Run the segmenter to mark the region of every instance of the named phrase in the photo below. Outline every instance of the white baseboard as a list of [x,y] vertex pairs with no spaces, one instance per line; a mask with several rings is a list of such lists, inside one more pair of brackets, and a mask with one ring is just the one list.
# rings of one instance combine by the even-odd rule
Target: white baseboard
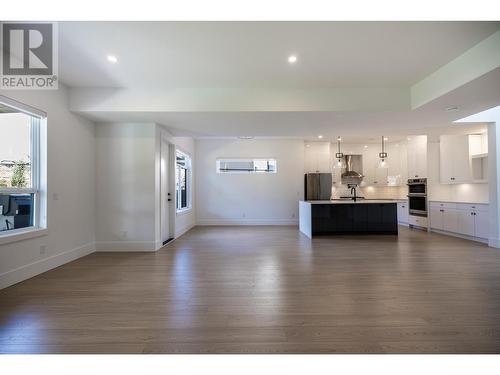
[[293,225],[298,226],[299,222],[298,219],[201,219],[197,221],[197,225],[204,226],[213,226],[236,225],[240,225],[244,226],[246,225],[250,226],[255,225],[269,225],[284,226]]
[[[441,234],[455,237],[468,240],[484,243],[488,244],[488,239],[486,239],[475,237],[460,234],[452,232],[444,231],[432,228],[431,227],[429,231]],[[494,246],[492,247],[497,247],[495,246]]]
[[193,223],[178,229],[176,227],[174,238],[178,238],[190,230],[197,225]]
[[97,241],[96,244],[96,252],[134,252],[153,251],[157,250],[155,241]]
[[95,246],[93,242],[62,253],[46,258],[37,261],[0,274],[0,289],[2,289],[17,283],[28,279],[52,269],[92,253],[95,252]]
[[487,243],[489,247],[498,248],[500,248],[500,239],[498,238],[489,238]]

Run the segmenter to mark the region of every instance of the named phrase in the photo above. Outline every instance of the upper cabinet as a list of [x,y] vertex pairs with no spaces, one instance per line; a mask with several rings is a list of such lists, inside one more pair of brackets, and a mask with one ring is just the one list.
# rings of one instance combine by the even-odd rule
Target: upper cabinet
[[470,149],[469,135],[442,135],[440,138],[440,182],[443,184],[452,184],[473,182],[472,181]]
[[471,159],[471,167],[472,181],[475,183],[488,183],[488,137],[487,132],[479,135],[469,135],[469,152]]
[[408,138],[407,151],[407,176],[409,179],[416,178],[427,178],[427,135],[419,135],[417,136],[412,136]]
[[407,165],[407,147],[406,142],[398,142],[396,143],[388,143],[386,149],[388,156],[387,160],[388,164],[387,179],[387,185],[394,186],[405,185],[407,181],[408,176]]
[[310,142],[306,143],[305,150],[305,157],[304,161],[305,169],[305,173],[331,173],[332,169],[330,159],[330,142]]

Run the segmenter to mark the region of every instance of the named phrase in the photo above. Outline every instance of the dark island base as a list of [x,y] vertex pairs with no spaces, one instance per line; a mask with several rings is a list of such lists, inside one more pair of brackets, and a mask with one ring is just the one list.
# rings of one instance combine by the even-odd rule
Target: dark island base
[[394,203],[354,204],[312,204],[311,213],[312,235],[331,235],[374,234],[387,234],[398,235],[397,212],[397,205]]

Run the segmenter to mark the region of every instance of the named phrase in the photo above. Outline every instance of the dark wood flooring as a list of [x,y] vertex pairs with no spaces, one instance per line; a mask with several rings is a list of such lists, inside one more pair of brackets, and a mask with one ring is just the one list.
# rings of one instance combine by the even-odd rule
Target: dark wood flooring
[[307,239],[294,227],[197,227],[156,253],[95,253],[26,281],[0,291],[0,352],[5,353],[500,353],[500,251],[475,242],[402,228],[399,236],[366,236]]

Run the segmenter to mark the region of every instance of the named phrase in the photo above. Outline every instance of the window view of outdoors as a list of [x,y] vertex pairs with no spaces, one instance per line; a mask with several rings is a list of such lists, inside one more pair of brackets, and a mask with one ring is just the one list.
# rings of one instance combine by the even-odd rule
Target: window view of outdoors
[[25,189],[32,189],[31,172],[31,162],[32,158],[31,151],[31,125],[32,117],[0,104],[0,232],[8,231],[33,226],[33,212],[34,192]]
[[188,199],[189,179],[189,171],[191,167],[191,162],[189,157],[181,153],[177,152],[176,157],[176,168],[175,172],[176,186],[176,207],[178,211],[184,209],[189,208],[190,204]]
[[30,156],[31,150],[30,139],[30,126],[31,116],[21,113],[2,113],[2,107],[0,107],[0,133],[1,137],[0,148],[0,187],[8,188],[12,187],[19,188],[27,188],[31,187],[31,160]]

